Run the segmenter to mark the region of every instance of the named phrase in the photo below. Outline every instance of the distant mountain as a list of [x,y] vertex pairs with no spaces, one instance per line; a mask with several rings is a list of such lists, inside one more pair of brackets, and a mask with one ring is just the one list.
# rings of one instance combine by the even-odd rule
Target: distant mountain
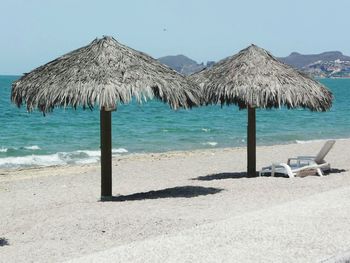
[[200,63],[200,64],[193,60],[183,55],[176,55],[174,56],[167,56],[159,58],[158,60],[162,63],[182,74],[185,75],[189,75],[195,72],[197,72],[211,65],[215,63],[211,61],[207,62],[207,65],[204,65],[204,63]]
[[[338,51],[332,51],[328,52],[324,52],[319,54],[314,54],[304,55],[293,51],[289,56],[278,58],[279,60],[300,70],[315,77],[350,77],[350,57],[345,55]],[[216,62],[208,61],[206,65],[203,63],[199,63],[183,55],[177,55],[175,56],[170,56],[162,57],[158,59],[160,62],[181,73],[187,75],[197,72],[207,67],[211,66]]]
[[338,51],[331,51],[318,54],[305,55],[295,52],[292,53],[288,56],[283,58],[279,58],[279,60],[313,76],[318,77],[350,77],[350,57],[344,55]]
[[328,52],[324,52],[319,54],[315,54],[305,55],[295,52],[293,52],[289,55],[290,56],[278,58],[282,61],[287,64],[295,67],[300,69],[314,63],[318,61],[333,61],[337,60],[344,61],[350,61],[350,57],[348,56],[343,55],[341,52],[337,51],[332,51]]

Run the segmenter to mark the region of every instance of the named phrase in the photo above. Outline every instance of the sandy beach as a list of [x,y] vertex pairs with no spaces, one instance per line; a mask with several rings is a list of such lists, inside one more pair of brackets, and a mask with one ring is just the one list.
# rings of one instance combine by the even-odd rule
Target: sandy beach
[[[0,170],[0,262],[216,262],[318,262],[347,253],[350,249],[350,139],[338,140],[326,159],[332,164],[333,172],[323,177],[311,176],[296,178],[246,177],[246,148],[240,148],[129,155],[113,159],[113,193],[116,197],[114,202],[100,202],[100,170],[99,165],[69,166],[14,170]],[[288,157],[316,154],[325,141],[316,141],[308,143],[257,147],[257,169],[275,162],[286,162]]]

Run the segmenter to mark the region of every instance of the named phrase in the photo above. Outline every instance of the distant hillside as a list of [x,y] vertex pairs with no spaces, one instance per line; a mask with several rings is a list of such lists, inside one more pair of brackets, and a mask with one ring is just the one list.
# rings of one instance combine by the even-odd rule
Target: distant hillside
[[350,61],[350,57],[348,56],[343,55],[341,52],[337,51],[331,51],[329,52],[324,52],[319,54],[315,54],[305,55],[295,52],[292,52],[289,56],[280,58],[279,59],[285,63],[300,69],[314,63],[318,61],[333,61],[337,60],[344,61]]
[[162,63],[182,74],[187,75],[189,75],[195,72],[197,72],[208,66],[212,65],[214,63],[210,61],[205,66],[204,63],[200,63],[200,64],[193,60],[183,55],[176,55],[174,56],[167,56],[159,58],[158,60]]
[[283,62],[301,70],[313,76],[318,77],[350,77],[350,57],[344,55],[338,51],[331,51],[319,54],[303,55],[296,52],[291,53],[289,56],[282,58],[278,58]]
[[[345,55],[338,51],[332,51],[319,54],[314,54],[304,55],[296,52],[292,52],[289,56],[285,57],[277,58],[281,61],[315,77],[350,77],[350,57]],[[206,67],[211,67],[214,63],[213,61],[208,61],[206,65],[203,63],[199,63],[183,55],[178,55],[174,56],[170,56],[162,57],[158,59],[160,62],[181,73],[185,75],[188,75],[201,70]]]

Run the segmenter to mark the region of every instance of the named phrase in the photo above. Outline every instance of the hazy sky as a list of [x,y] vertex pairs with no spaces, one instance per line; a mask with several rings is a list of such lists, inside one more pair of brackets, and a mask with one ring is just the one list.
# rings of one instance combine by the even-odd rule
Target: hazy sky
[[0,50],[0,74],[18,74],[26,72],[67,52],[89,43],[95,38],[110,34],[120,42],[155,57],[170,55],[183,54],[199,62],[210,60],[218,60],[233,54],[253,43],[265,48],[277,56],[285,56],[294,51],[302,53],[316,53],[333,50],[338,50],[350,56],[350,0],[211,0],[113,0],[0,0],[0,23],[1,27]]

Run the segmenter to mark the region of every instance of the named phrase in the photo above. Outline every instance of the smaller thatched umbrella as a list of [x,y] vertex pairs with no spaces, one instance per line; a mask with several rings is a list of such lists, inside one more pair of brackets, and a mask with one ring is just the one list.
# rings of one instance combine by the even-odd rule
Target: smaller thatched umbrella
[[248,145],[247,154],[247,168],[249,176],[255,176],[256,172],[256,138],[255,115],[255,108],[278,108],[285,105],[289,108],[294,108],[298,107],[307,108],[313,111],[325,111],[331,107],[333,95],[321,84],[302,73],[279,61],[265,50],[254,45],[252,45],[237,54],[222,60],[217,63],[211,68],[205,69],[190,76],[190,79],[199,84],[203,90],[204,102],[210,104],[210,103],[233,104],[237,104],[240,109],[248,108],[248,126],[247,141]]
[[107,199],[112,196],[111,134],[111,111],[115,110],[119,103],[128,103],[134,98],[138,101],[155,98],[167,103],[174,109],[181,107],[188,108],[199,104],[199,89],[184,77],[173,70],[161,64],[150,56],[120,44],[113,37],[104,37],[93,41],[88,45],[60,57],[32,71],[13,83],[11,97],[13,103],[19,107],[26,102],[28,112],[36,108],[44,113],[52,111],[56,107],[64,107],[71,106],[75,108],[79,106],[92,109],[97,104],[100,109],[101,129],[101,197]]

